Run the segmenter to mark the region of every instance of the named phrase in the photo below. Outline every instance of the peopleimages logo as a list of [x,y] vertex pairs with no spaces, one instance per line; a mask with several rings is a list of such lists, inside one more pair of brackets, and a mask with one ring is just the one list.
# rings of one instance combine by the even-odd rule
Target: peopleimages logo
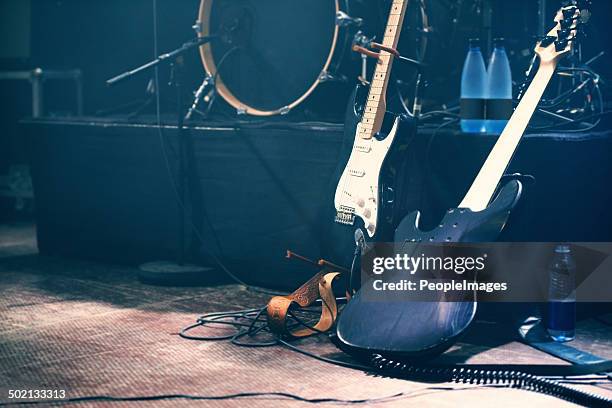
[[487,254],[477,257],[456,257],[426,256],[422,254],[416,257],[405,254],[398,254],[394,257],[377,257],[373,259],[373,274],[380,275],[389,270],[404,271],[409,272],[412,276],[419,271],[428,272],[444,271],[448,272],[452,271],[459,275],[466,273],[464,272],[481,271],[485,269],[485,261],[487,258]]

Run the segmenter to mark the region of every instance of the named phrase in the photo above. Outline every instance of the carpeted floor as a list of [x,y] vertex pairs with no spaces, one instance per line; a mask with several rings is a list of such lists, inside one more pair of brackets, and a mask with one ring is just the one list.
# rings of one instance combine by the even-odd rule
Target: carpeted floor
[[[386,407],[405,406],[433,407],[484,406],[489,407],[542,406],[559,407],[572,405],[554,398],[524,391],[451,384],[426,384],[386,378],[317,361],[282,347],[262,348],[243,348],[224,342],[200,342],[184,340],[176,333],[203,313],[262,306],[268,297],[238,286],[198,288],[162,288],[139,284],[134,269],[72,260],[49,259],[38,255],[35,246],[35,230],[31,225],[0,226],[0,404],[8,401],[8,390],[64,390],[68,398],[99,395],[120,396],[147,396],[163,394],[187,394],[211,396],[253,392],[284,392],[311,399],[330,398],[345,400],[372,399],[367,405]],[[503,332],[493,325],[479,324],[449,356],[471,362],[560,363],[554,359],[515,342],[508,342]],[[180,399],[149,402],[86,402],[78,406],[243,406],[256,407],[313,405],[276,396],[206,401]],[[578,334],[580,347],[612,359],[612,337],[610,328],[601,322],[589,321],[583,323]],[[323,337],[298,342],[299,346],[329,357],[339,357],[338,351]],[[607,384],[585,388],[612,397],[612,386]]]

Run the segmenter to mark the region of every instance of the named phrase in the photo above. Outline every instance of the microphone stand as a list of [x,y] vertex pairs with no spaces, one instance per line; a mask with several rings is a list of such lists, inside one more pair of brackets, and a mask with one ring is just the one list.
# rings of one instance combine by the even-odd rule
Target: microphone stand
[[180,47],[170,52],[159,55],[157,58],[132,70],[127,71],[106,81],[107,86],[113,86],[123,81],[136,75],[149,70],[163,63],[171,63],[177,60],[177,58],[194,48],[199,47],[219,37],[214,35],[212,36],[208,36],[198,37],[185,43]]
[[185,223],[187,183],[186,184],[187,172],[185,154],[184,126],[186,113],[184,109],[182,92],[183,80],[182,75],[183,55],[191,50],[199,47],[217,38],[219,36],[205,36],[196,38],[185,43],[180,47],[172,51],[160,55],[150,62],[116,76],[106,81],[107,86],[113,86],[144,72],[163,64],[169,64],[172,69],[171,82],[175,87],[177,98],[177,117],[178,163],[179,171],[177,191],[178,195],[179,241],[179,255],[177,264],[170,262],[153,262],[140,265],[139,278],[146,283],[166,285],[186,285],[199,283],[203,276],[203,272],[213,270],[208,268],[185,264]]

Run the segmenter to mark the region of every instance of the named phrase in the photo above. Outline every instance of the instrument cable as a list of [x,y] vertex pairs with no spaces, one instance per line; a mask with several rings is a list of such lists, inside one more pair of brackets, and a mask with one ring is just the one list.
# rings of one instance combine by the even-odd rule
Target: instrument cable
[[[371,355],[363,364],[335,359],[313,353],[297,346],[280,337],[272,335],[265,320],[261,319],[266,308],[256,308],[239,311],[211,313],[201,316],[196,323],[181,330],[180,337],[192,340],[211,341],[228,340],[234,345],[246,347],[269,347],[280,345],[290,350],[320,361],[342,367],[413,381],[465,384],[527,390],[552,396],[586,406],[597,407],[606,407],[612,405],[612,400],[592,393],[570,388],[567,384],[594,385],[609,384],[609,378],[604,375],[584,378],[560,377],[556,371],[571,368],[571,366],[531,365],[477,365],[473,364],[453,365],[426,365],[422,364],[412,365],[405,362],[389,359],[377,354]],[[219,325],[235,329],[231,333],[218,336],[196,336],[188,333],[198,327],[212,327]],[[295,313],[290,313],[292,320],[288,325],[289,329],[299,326],[312,327]],[[269,341],[243,342],[238,340],[246,336],[253,337],[265,334],[273,338]],[[316,310],[308,308],[299,311],[306,315],[317,313]]]
[[[265,308],[232,312],[215,313],[202,316],[197,322],[181,330],[180,336],[187,339],[208,341],[229,340],[236,345],[246,347],[270,347],[280,344],[291,350],[324,362],[344,367],[368,371],[374,369],[383,374],[414,380],[465,383],[502,386],[529,390],[554,396],[583,405],[595,407],[612,405],[612,400],[593,394],[570,388],[557,381],[521,372],[504,370],[487,371],[455,366],[441,367],[414,366],[373,354],[371,361],[372,366],[351,363],[320,356],[297,347],[280,338],[267,342],[243,343],[238,341],[242,336],[253,336],[269,330],[266,323],[258,325]],[[288,393],[272,392],[270,393],[243,393],[220,396],[168,395],[141,397],[122,397],[96,396],[76,398],[56,402],[61,403],[74,403],[90,401],[139,401],[171,399],[216,400],[255,397],[278,397],[310,403],[332,403],[359,404],[376,402],[376,399],[355,400],[341,400],[329,398],[309,399]],[[156,102],[157,125],[164,158],[178,204],[185,209],[173,176],[165,147],[163,133],[161,129],[161,120],[159,86],[159,74],[157,66],[154,71],[157,91]],[[232,326],[237,331],[229,335],[214,337],[193,336],[187,333],[193,329],[211,324]],[[230,272],[215,254],[207,250],[219,267],[236,282],[250,289],[270,294],[277,294],[252,287]],[[157,54],[157,25],[156,0],[154,0],[155,41],[155,51]],[[291,312],[290,316],[295,320],[295,324],[313,329],[295,315]],[[204,240],[197,228],[190,219],[190,225],[194,233],[203,244]],[[21,402],[6,404],[0,402],[0,406],[11,405],[21,405]],[[383,399],[396,398],[405,394],[397,394]],[[248,324],[240,322],[240,319],[251,320]],[[604,116],[604,111],[599,114],[590,116]],[[586,120],[582,118],[575,122]],[[224,321],[229,318],[234,321]]]
[[612,399],[592,393],[571,388],[554,380],[518,371],[504,370],[482,370],[459,367],[437,368],[414,366],[394,360],[385,358],[378,354],[374,354],[371,361],[378,371],[394,377],[407,378],[413,380],[431,381],[479,384],[494,384],[505,385],[511,388],[527,390],[556,397],[581,405],[594,408],[612,406]]
[[[365,399],[347,399],[325,398],[307,398],[294,394],[283,392],[247,392],[213,396],[182,394],[165,394],[144,396],[124,397],[102,395],[77,397],[59,400],[43,400],[4,402],[0,401],[0,406],[38,405],[45,404],[59,405],[62,404],[72,404],[103,401],[106,402],[137,402],[150,401],[173,400],[182,399],[200,401],[213,401],[239,399],[251,399],[290,400],[312,404],[345,404],[354,405],[380,403],[421,396],[418,392],[423,390],[418,390],[417,392],[409,393],[399,393],[379,398]],[[439,388],[433,387],[429,387],[424,390],[434,390]]]

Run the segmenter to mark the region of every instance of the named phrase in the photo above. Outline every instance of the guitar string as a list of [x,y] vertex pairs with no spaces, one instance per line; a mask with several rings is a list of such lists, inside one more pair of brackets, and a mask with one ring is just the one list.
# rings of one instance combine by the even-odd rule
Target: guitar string
[[[361,126],[364,126],[364,116],[368,113],[367,111],[371,96],[375,96],[373,84],[378,75],[384,75],[383,83],[388,83],[389,76],[392,66],[393,56],[389,53],[385,51],[381,51],[381,56],[383,52],[389,55],[388,61],[385,65],[385,73],[380,73],[382,59],[377,59],[377,64],[373,74],[371,83],[361,120],[357,126],[357,129],[353,144],[351,153],[347,162],[345,174],[345,180],[342,186],[342,196],[348,196],[355,212],[360,203],[355,200],[363,200],[367,203],[371,199],[364,197],[353,197],[351,193],[354,184],[352,178],[357,176],[351,174],[351,168],[354,172],[358,170],[352,169],[352,159],[354,153],[358,157],[362,156],[362,152],[358,147],[358,143],[364,143],[364,148],[369,149],[369,153],[373,153],[376,142],[373,130],[377,127],[375,122],[381,108],[381,101],[386,86],[382,85],[378,101],[377,101],[371,128],[368,132],[371,134],[369,139],[360,140]],[[376,224],[378,220],[378,213],[381,198],[378,184],[374,190],[370,185],[371,191],[366,193],[371,195],[374,200],[376,211],[372,212],[370,216],[376,215]],[[400,14],[394,35],[396,40],[401,32],[399,28],[403,23],[405,12],[405,1],[401,1],[401,6],[403,9]],[[389,12],[389,21],[385,28],[385,34],[391,25],[392,14],[394,2]],[[342,207],[338,211],[342,213]],[[353,213],[353,218],[357,215]],[[370,225],[370,220],[366,222]],[[366,223],[365,219],[362,220]],[[360,215],[361,218],[365,218]]]

